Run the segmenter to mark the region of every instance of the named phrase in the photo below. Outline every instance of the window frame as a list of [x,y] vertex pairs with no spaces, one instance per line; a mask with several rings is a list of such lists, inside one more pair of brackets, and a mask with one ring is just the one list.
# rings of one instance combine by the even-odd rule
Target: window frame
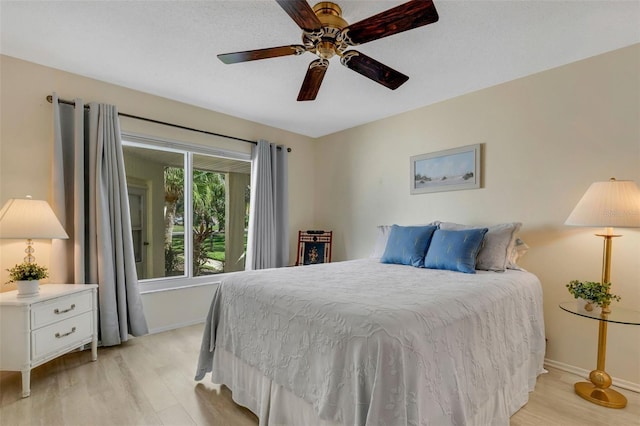
[[192,230],[193,224],[193,209],[192,205],[193,199],[193,154],[205,155],[250,162],[252,175],[254,171],[250,153],[235,151],[202,145],[129,132],[122,132],[121,137],[123,147],[129,146],[133,147],[151,149],[182,154],[185,180],[184,197],[185,210],[183,216],[185,233],[184,237],[185,245],[185,274],[178,277],[167,277],[149,278],[138,281],[139,289],[141,294],[212,285],[218,284],[228,273],[223,273],[194,277],[192,265],[193,245],[193,232],[186,232],[187,229]]

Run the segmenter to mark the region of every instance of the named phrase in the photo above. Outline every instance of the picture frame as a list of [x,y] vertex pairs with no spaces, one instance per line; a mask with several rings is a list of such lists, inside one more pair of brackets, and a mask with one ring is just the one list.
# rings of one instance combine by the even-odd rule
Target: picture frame
[[419,155],[410,157],[410,194],[418,194],[445,191],[476,189],[481,187],[481,144],[475,144],[466,146]]
[[299,231],[298,236],[298,241],[297,258],[295,266],[327,263],[331,262],[332,235],[334,231],[314,230],[308,230],[306,231]]

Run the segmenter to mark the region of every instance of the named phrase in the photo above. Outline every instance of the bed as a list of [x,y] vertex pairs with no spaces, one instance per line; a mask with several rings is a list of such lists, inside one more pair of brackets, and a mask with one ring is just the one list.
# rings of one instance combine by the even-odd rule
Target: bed
[[265,425],[508,425],[510,416],[525,404],[538,376],[542,372],[545,347],[541,285],[536,276],[528,272],[508,269],[503,272],[478,271],[474,274],[382,263],[377,259],[362,259],[337,263],[234,273],[224,279],[217,289],[207,318],[196,377],[199,381],[210,371],[212,382],[229,386],[236,402],[251,409]]

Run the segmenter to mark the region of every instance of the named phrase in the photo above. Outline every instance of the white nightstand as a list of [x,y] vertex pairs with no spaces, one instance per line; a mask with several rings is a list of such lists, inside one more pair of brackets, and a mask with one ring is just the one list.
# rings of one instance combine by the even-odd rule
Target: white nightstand
[[92,361],[97,360],[97,285],[53,284],[40,285],[40,293],[34,297],[18,298],[17,291],[0,293],[0,370],[9,371],[22,371],[22,397],[30,396],[30,373],[32,369],[52,359],[78,348],[87,343],[92,342]]

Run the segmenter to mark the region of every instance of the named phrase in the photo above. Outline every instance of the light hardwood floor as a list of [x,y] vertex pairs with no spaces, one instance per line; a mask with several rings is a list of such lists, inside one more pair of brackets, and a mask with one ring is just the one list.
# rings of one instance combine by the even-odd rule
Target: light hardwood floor
[[[257,418],[248,410],[233,403],[229,390],[211,384],[209,375],[201,382],[193,381],[203,326],[198,325],[134,339],[118,347],[100,348],[97,362],[90,362],[90,351],[70,353],[35,369],[32,373],[31,397],[20,398],[21,381],[19,373],[0,372],[0,425],[230,425],[257,425]],[[628,406],[621,410],[608,409],[586,402],[573,393],[573,383],[581,379],[577,376],[552,369],[540,377],[527,405],[512,417],[511,426],[565,425],[640,426],[640,394],[622,390],[629,400]]]

